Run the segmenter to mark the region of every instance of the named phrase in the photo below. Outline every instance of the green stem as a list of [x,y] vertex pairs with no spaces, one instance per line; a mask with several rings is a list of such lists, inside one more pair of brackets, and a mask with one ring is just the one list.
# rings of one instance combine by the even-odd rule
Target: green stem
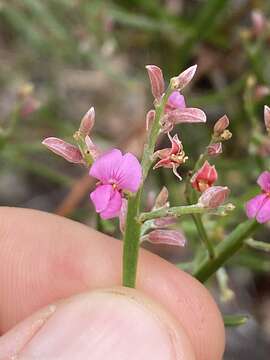
[[234,327],[244,325],[248,321],[249,317],[246,315],[224,315],[223,317],[224,325],[227,327]]
[[140,230],[141,226],[136,219],[137,218],[140,204],[140,190],[135,197],[131,196],[128,201],[128,208],[126,222],[126,228],[124,236],[123,262],[123,276],[122,280],[123,286],[130,287],[134,288],[136,283],[136,275],[138,258],[140,238]]
[[208,252],[210,258],[214,258],[215,256],[215,250],[213,245],[211,241],[208,236],[200,215],[198,214],[193,214],[192,217],[194,222],[196,226],[200,236]]
[[[135,196],[130,196],[128,200],[128,208],[126,222],[126,227],[124,237],[123,260],[123,271],[122,282],[123,286],[131,287],[135,287],[136,283],[137,262],[138,262],[139,249],[141,230],[141,225],[138,220],[142,191],[142,184]],[[143,176],[143,182],[145,181],[152,164],[155,147],[158,136],[160,132],[160,121],[164,113],[165,106],[172,91],[171,85],[170,84],[160,103],[156,105],[156,112],[154,121],[151,128],[147,143],[145,144],[142,162],[141,161]]]
[[217,215],[222,215],[231,209],[231,204],[222,205],[215,209],[210,209],[206,208],[199,204],[192,204],[194,205],[176,206],[177,207],[163,208],[159,209],[148,212],[141,213],[138,219],[139,222],[142,223],[146,221],[163,217],[172,216],[179,217],[183,215],[198,214],[209,213]]
[[248,220],[243,223],[239,225],[215,248],[215,259],[210,259],[206,257],[204,261],[200,265],[193,275],[200,281],[204,282],[212,275],[230,258],[241,248],[244,243],[245,239],[249,238],[258,226],[259,224],[254,220]]

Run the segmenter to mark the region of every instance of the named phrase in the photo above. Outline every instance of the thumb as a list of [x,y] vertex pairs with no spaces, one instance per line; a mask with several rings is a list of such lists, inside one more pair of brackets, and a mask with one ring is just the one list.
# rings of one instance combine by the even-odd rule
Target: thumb
[[195,360],[195,356],[188,338],[180,324],[176,323],[174,319],[160,307],[135,290],[124,288],[116,288],[95,291],[78,295],[50,306],[42,310],[25,320],[0,338],[0,359],[12,358],[23,360],[39,359],[54,360],[82,359],[101,360],[105,359],[116,360],[147,360],[152,359],[159,360],[175,360],[180,359]]

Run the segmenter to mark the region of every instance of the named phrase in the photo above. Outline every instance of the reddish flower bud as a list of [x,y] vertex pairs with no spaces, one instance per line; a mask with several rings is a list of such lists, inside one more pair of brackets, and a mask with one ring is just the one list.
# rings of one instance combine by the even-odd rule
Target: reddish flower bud
[[225,115],[224,115],[215,123],[214,128],[214,135],[218,137],[221,136],[224,131],[229,125],[229,118]]
[[77,147],[62,140],[54,137],[50,137],[43,140],[42,144],[44,145],[50,150],[56,154],[62,157],[66,160],[72,163],[76,163],[83,164],[84,162],[82,155],[80,151]]
[[168,189],[164,186],[156,198],[154,206],[154,209],[162,208],[166,206],[168,203],[168,195],[169,197]]
[[265,105],[264,108],[264,118],[265,126],[267,131],[270,132],[270,109],[269,107]]
[[144,236],[142,240],[146,240],[154,244],[162,244],[180,246],[185,246],[186,243],[186,239],[183,233],[179,231],[173,230],[168,230],[158,229],[151,231],[148,235]]
[[85,136],[89,135],[90,132],[94,125],[95,121],[95,112],[94,107],[91,107],[88,111],[83,117],[80,124],[79,131],[81,135]]
[[214,184],[218,177],[218,175],[214,165],[212,167],[207,160],[205,162],[201,168],[193,175],[190,181],[193,188],[200,192],[203,192]]
[[216,186],[212,186],[203,192],[198,201],[198,203],[207,208],[214,209],[218,207],[224,203],[228,197],[230,192],[229,188],[228,187]]
[[182,89],[191,81],[195,74],[197,67],[197,65],[195,65],[190,67],[181,73],[176,77],[173,77],[171,80],[171,85],[173,89],[181,90]]
[[208,155],[213,157],[217,156],[222,153],[222,144],[223,143],[219,142],[208,146],[207,149],[207,153]]
[[147,65],[146,68],[148,72],[148,75],[150,80],[152,93],[155,99],[158,100],[160,99],[163,94],[165,90],[165,85],[162,70],[158,67],[154,65]]

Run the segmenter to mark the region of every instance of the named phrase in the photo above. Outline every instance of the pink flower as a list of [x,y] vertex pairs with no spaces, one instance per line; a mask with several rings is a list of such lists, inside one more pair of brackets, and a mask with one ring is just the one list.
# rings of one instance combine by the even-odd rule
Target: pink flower
[[179,139],[177,134],[172,137],[174,138],[171,137],[169,133],[168,132],[168,136],[171,142],[171,148],[166,148],[155,152],[154,157],[158,157],[160,160],[155,164],[154,169],[162,167],[167,168],[171,168],[173,169],[173,173],[181,180],[182,180],[181,176],[177,173],[177,167],[184,163],[187,159],[183,150],[183,146],[181,141]]
[[193,175],[190,181],[191,184],[193,188],[200,192],[203,192],[214,184],[218,177],[217,170],[216,172],[215,166],[211,166],[208,161],[205,161],[205,162],[201,168]]
[[206,117],[205,113],[201,110],[197,108],[190,108],[186,107],[185,97],[177,90],[172,92],[168,99],[167,103],[165,107],[165,113],[161,124],[164,132],[168,132],[173,129],[174,125],[182,123],[197,123],[206,122]]
[[136,157],[130,153],[123,155],[119,149],[114,149],[99,157],[94,163],[91,168],[89,174],[99,180],[96,189],[89,195],[94,204],[96,211],[100,214],[103,219],[110,219],[119,216],[123,200],[123,191],[137,192],[141,183],[142,175],[142,171],[141,166]]
[[249,219],[250,218],[256,218],[256,220],[260,223],[264,223],[269,221],[270,219],[270,172],[266,171],[259,176],[257,182],[260,187],[262,191],[262,194],[256,196],[250,200],[246,203],[246,213]]

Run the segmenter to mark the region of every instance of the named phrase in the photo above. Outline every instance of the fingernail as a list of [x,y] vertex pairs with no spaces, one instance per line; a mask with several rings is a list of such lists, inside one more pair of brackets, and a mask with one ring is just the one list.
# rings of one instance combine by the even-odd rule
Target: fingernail
[[132,295],[127,295],[120,292],[95,292],[77,296],[66,302],[58,305],[56,311],[40,329],[31,340],[17,356],[19,360],[32,358],[43,359],[83,359],[100,360],[105,359],[116,360],[147,360],[151,359],[160,360],[195,359],[188,339],[182,329],[170,324],[159,312],[155,311],[151,305],[146,305],[139,299]]

